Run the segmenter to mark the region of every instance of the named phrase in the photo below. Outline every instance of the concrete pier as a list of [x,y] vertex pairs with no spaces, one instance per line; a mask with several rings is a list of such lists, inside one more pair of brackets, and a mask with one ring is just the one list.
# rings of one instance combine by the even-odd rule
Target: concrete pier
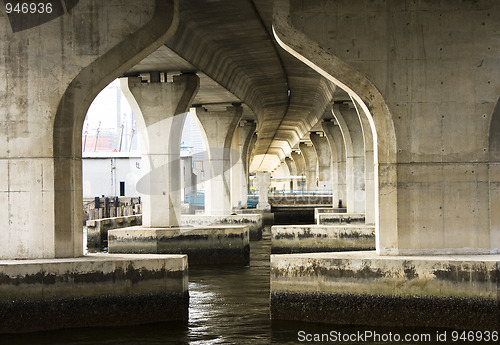
[[325,213],[317,212],[315,210],[315,220],[318,225],[349,224],[365,224],[365,214],[357,213],[333,213],[329,212]]
[[86,221],[87,231],[87,248],[92,249],[98,249],[103,247],[107,242],[108,230],[127,227],[138,225],[142,225],[142,215],[131,215],[127,216],[88,220]]
[[116,326],[151,323],[167,321],[188,321],[188,264],[186,255],[114,255],[100,254],[76,258],[23,260],[0,260],[0,333],[15,333],[66,328],[101,326]]
[[181,226],[190,226],[201,227],[209,226],[246,225],[249,227],[249,238],[253,241],[262,239],[263,215],[259,213],[253,213],[251,214],[243,214],[221,215],[208,215],[204,214],[190,215],[181,215]]
[[241,210],[236,210],[233,212],[239,215],[244,215],[257,214],[262,216],[262,224],[265,225],[272,225],[274,222],[274,213],[268,210],[247,209],[239,209]]
[[305,253],[320,252],[332,252],[365,250],[375,250],[375,226],[353,225],[333,225],[329,226],[323,225],[287,225],[285,226],[272,226],[271,230],[272,236],[272,254],[279,254]]
[[188,254],[189,265],[213,265],[217,264],[248,265],[250,249],[249,242],[249,226],[224,226],[191,227],[155,228],[134,227],[112,230],[108,232],[108,249],[110,253],[140,253],[163,254]]
[[500,301],[499,297],[500,255],[428,256],[378,256],[374,251],[364,252],[325,253],[280,255],[271,255],[271,314],[273,319],[290,320],[300,320],[345,325],[361,325],[423,327],[440,327],[473,330],[497,330],[500,326]]

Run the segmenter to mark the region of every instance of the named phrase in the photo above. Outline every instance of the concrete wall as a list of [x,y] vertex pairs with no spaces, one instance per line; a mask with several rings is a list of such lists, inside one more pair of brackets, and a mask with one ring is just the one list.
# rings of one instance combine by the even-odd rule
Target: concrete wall
[[[500,93],[500,71],[498,67],[500,52],[497,38],[500,33],[500,2],[493,0],[471,1],[403,1],[369,2],[358,0],[346,2],[291,0],[292,24],[326,51],[366,77],[382,95],[393,122],[397,144],[395,152],[384,151],[390,135],[380,136],[384,129],[383,111],[377,112],[376,105],[371,109],[378,133],[379,177],[383,174],[397,178],[397,202],[384,202],[389,208],[382,210],[380,217],[397,226],[385,234],[389,227],[380,228],[380,234],[387,239],[386,248],[394,246],[392,253],[435,253],[440,252],[481,253],[498,252],[500,247],[499,236],[490,232],[498,232],[498,228],[490,228],[490,218],[494,211],[489,202],[488,169],[488,130],[495,103]],[[385,164],[392,160],[391,155],[396,155],[397,166]],[[383,183],[384,188],[394,183],[389,179]],[[394,209],[396,218],[390,215],[390,208]]]
[[92,157],[85,157],[82,159],[83,181],[83,198],[90,198],[103,195],[108,196],[120,196],[120,181],[125,182],[125,196],[130,197],[136,197],[140,196],[136,189],[136,185],[141,176],[141,172],[140,157],[120,157],[116,158]]

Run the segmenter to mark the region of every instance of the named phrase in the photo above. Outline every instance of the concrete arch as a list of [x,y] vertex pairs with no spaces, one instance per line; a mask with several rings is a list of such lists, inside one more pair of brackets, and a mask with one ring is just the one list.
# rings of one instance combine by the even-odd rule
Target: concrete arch
[[341,131],[345,149],[346,159],[345,163],[346,177],[346,204],[348,213],[364,213],[364,206],[361,205],[363,200],[357,200],[356,195],[361,189],[361,183],[357,183],[357,178],[362,172],[364,175],[364,162],[359,158],[364,149],[362,146],[361,129],[359,125],[355,126],[353,116],[353,109],[345,109],[341,110],[340,104],[334,104],[331,109],[332,113],[338,124]]
[[82,255],[82,216],[81,212],[82,196],[81,132],[86,113],[91,103],[101,90],[113,80],[120,76],[163,44],[175,33],[178,23],[178,0],[156,0],[154,15],[148,23],[125,39],[84,68],[72,81],[64,93],[59,104],[55,118],[53,140],[54,171],[55,257],[73,257]]
[[315,133],[310,133],[310,138],[313,144],[317,154],[318,158],[318,177],[319,189],[323,191],[332,191],[332,177],[333,173],[332,168],[332,154],[330,146],[326,137],[323,132],[322,135]]
[[[290,176],[292,176],[296,177],[297,175],[297,169],[294,160],[290,157],[285,157],[285,162],[288,167],[289,173],[290,171]],[[297,190],[298,188],[298,182],[296,178],[294,178],[294,179],[290,181],[290,191],[293,192]]]
[[311,143],[305,143],[303,142],[299,144],[299,148],[302,153],[302,158],[303,156],[305,164],[306,184],[306,190],[309,192],[313,192],[317,190],[317,179],[318,163],[318,159],[317,154],[314,147]]
[[290,0],[277,0],[274,7],[273,22],[273,32],[278,43],[289,53],[300,60],[347,92],[360,106],[366,114],[371,114],[368,118],[372,131],[375,150],[375,184],[377,188],[376,195],[376,224],[377,250],[378,254],[398,254],[398,222],[397,199],[397,147],[395,131],[392,116],[380,92],[370,81],[367,77],[325,50],[294,27],[290,17]]
[[300,152],[292,151],[291,156],[295,164],[297,177],[298,176],[302,176],[302,178],[298,181],[297,185],[297,189],[298,191],[302,191],[306,189],[305,182],[305,177],[306,171],[305,166],[306,166],[304,157],[303,156]]
[[500,98],[499,98],[494,108],[491,118],[488,141],[489,147],[489,154],[488,158],[489,162],[488,170],[489,176],[489,193],[490,243],[491,252],[496,253],[500,252],[500,214],[496,211],[500,202]]
[[345,151],[341,133],[339,128],[335,124],[334,122],[328,121],[322,121],[322,128],[328,141],[331,150],[332,158],[331,156],[332,168],[332,197],[333,205],[336,206],[341,207],[343,202],[345,202]]
[[371,129],[367,114],[364,114],[362,109],[356,101],[352,100],[358,114],[363,134],[364,144],[365,166],[365,224],[375,224],[375,194],[374,171],[373,167],[374,163],[374,143]]

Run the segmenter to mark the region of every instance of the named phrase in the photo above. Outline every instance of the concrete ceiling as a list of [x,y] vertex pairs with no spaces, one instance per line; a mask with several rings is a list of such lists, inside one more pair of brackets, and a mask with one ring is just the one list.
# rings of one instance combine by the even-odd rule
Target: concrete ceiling
[[151,71],[160,71],[169,73],[196,72],[200,77],[200,90],[195,100],[197,104],[231,103],[240,102],[245,105],[245,117],[250,118],[255,115],[258,137],[253,151],[254,159],[252,166],[253,170],[271,170],[323,116],[326,107],[331,101],[336,90],[334,85],[281,49],[272,36],[272,0],[180,0],[180,23],[177,32],[167,44],[131,70],[128,75]]

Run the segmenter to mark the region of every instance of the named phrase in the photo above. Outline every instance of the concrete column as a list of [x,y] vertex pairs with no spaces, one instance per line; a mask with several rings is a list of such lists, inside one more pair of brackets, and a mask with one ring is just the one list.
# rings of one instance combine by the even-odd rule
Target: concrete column
[[301,152],[293,151],[292,150],[291,156],[293,160],[295,163],[297,175],[303,177],[298,181],[297,186],[297,190],[298,192],[302,192],[306,190],[306,186],[305,181],[306,176],[305,161],[303,156]]
[[173,78],[173,82],[160,82],[142,83],[140,78],[122,78],[121,87],[131,106],[135,115],[141,139],[143,176],[138,184],[138,190],[142,194],[143,210],[143,227],[155,227],[178,226],[181,214],[180,207],[181,203],[180,148],[180,142],[186,114],[199,88],[199,78],[194,74],[184,74]]
[[[271,188],[275,188],[278,193],[288,189],[289,185],[288,181],[283,178],[289,176],[289,172],[288,167],[284,161],[282,161],[273,171],[271,174],[272,178],[271,184]],[[274,178],[279,177],[279,180]]]
[[196,109],[196,115],[204,131],[202,131],[208,145],[209,156],[210,176],[209,180],[205,183],[205,214],[210,215],[225,215],[230,214],[232,210],[231,203],[231,185],[230,181],[231,157],[231,144],[234,132],[242,116],[242,108],[239,106],[230,106],[223,110],[211,110],[201,107]]
[[307,191],[314,191],[318,189],[317,184],[317,176],[318,158],[315,150],[313,145],[309,143],[300,143],[299,146],[305,161],[306,169],[306,187]]
[[231,176],[231,202],[233,208],[247,208],[248,188],[248,163],[247,159],[250,142],[256,127],[254,122],[245,121],[241,121],[234,132],[231,148],[239,153],[236,163],[232,163]]
[[256,172],[256,186],[259,191],[259,202],[257,205],[257,209],[262,210],[270,210],[271,207],[268,201],[268,191],[271,181],[271,174],[268,172]]
[[319,134],[315,133],[311,133],[310,138],[317,154],[318,160],[318,189],[326,191],[332,191],[332,153],[327,139],[324,133]]
[[[285,157],[285,163],[287,166],[291,176],[297,176],[297,168],[296,168],[294,160],[290,157]],[[292,193],[298,190],[298,183],[297,179],[293,179],[290,184],[290,190]]]
[[[172,1],[142,2],[122,0],[120,6],[108,1],[80,1],[76,7],[68,5],[68,14],[58,16],[55,3],[51,20],[42,24],[33,19],[36,14],[27,14],[21,19],[0,14],[0,49],[3,58],[0,64],[0,175],[0,259],[22,259],[68,257],[80,257],[83,253],[83,241],[81,135],[85,115],[92,101],[104,87],[165,43],[174,34],[178,20],[178,6]],[[113,35],[104,34],[99,28],[112,28]],[[85,19],[85,33],[74,30],[82,25]]]
[[365,156],[365,223],[368,225],[375,225],[376,215],[375,209],[376,207],[376,200],[375,202],[376,192],[375,177],[378,171],[375,163],[373,134],[371,126],[367,117],[368,116],[354,99],[353,99],[360,120],[363,133]]
[[338,123],[343,135],[346,149],[346,167],[347,175],[346,179],[347,187],[347,213],[364,213],[365,209],[365,187],[364,183],[365,179],[364,161],[365,157],[363,136],[361,126],[358,115],[355,108],[351,106],[335,104],[333,107],[333,113]]
[[346,177],[345,162],[346,158],[344,144],[340,127],[333,122],[322,122],[322,127],[330,146],[332,157],[332,173],[333,203],[333,207],[339,207],[339,201],[342,206],[346,204],[346,190],[345,175]]

